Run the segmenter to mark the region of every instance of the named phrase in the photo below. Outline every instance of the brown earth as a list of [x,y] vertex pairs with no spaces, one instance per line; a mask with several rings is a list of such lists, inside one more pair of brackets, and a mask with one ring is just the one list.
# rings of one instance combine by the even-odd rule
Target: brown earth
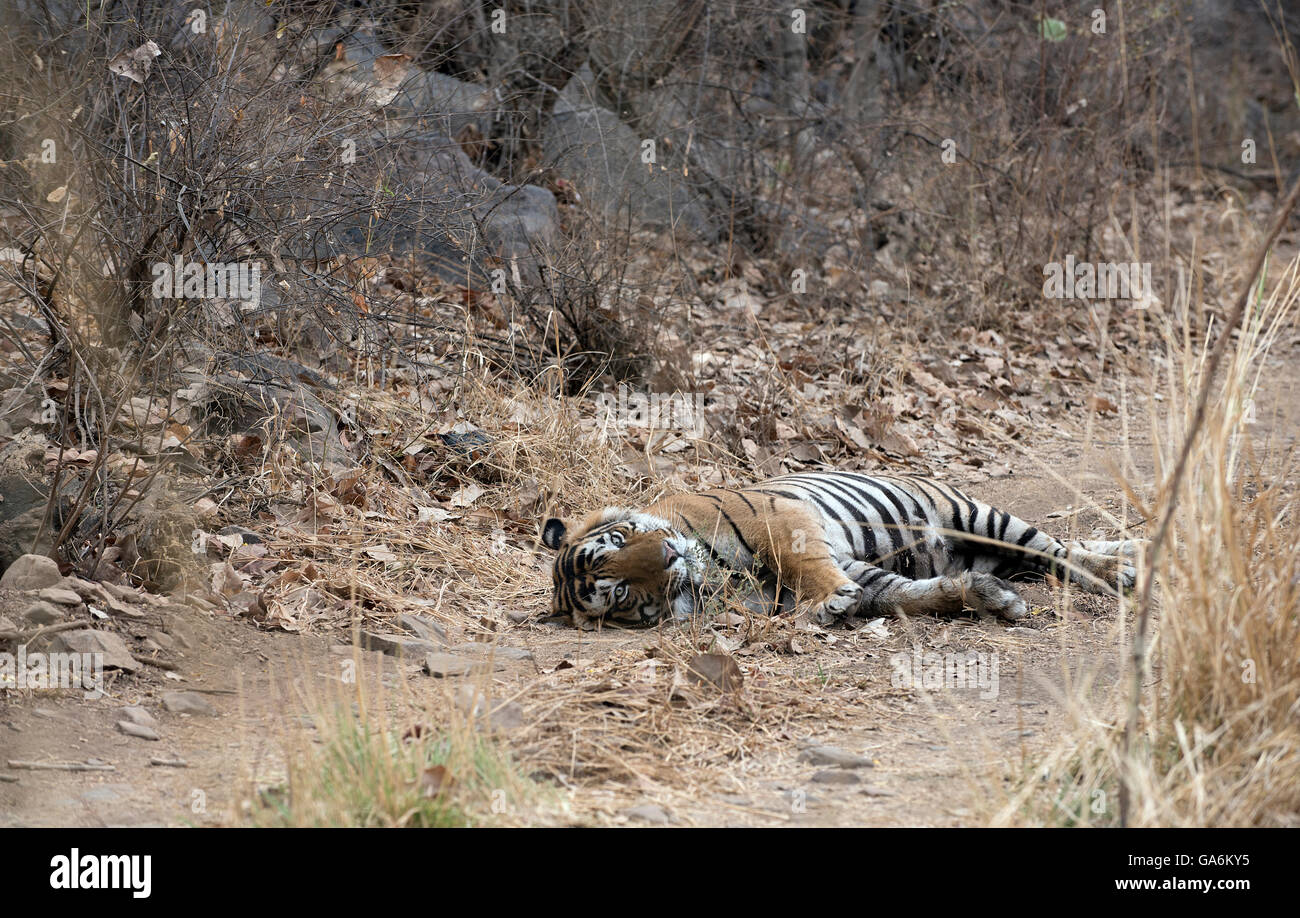
[[[884,621],[885,637],[868,628],[805,636],[796,647],[735,654],[755,699],[778,689],[800,692],[787,719],[769,703],[761,716],[718,721],[718,754],[667,741],[661,753],[629,745],[625,770],[585,767],[575,726],[571,743],[576,755],[563,765],[539,737],[558,682],[588,693],[609,660],[641,664],[666,643],[663,632],[579,634],[568,627],[524,621],[500,631],[500,646],[529,649],[533,660],[504,660],[492,677],[468,676],[495,698],[523,700],[525,720],[503,739],[539,780],[560,789],[536,820],[577,824],[668,823],[683,825],[970,825],[983,823],[1004,801],[1003,790],[1065,726],[1067,698],[1087,684],[1095,700],[1116,687],[1125,628],[1114,599],[1072,595],[1039,584],[1022,586],[1035,614],[1021,627],[969,617]],[[176,673],[152,667],[110,680],[105,698],[91,701],[71,692],[0,696],[0,766],[9,761],[108,763],[112,771],[70,772],[0,768],[0,824],[61,826],[230,824],[242,822],[249,789],[284,781],[286,744],[291,736],[312,736],[314,720],[342,685],[340,666],[352,653],[330,645],[345,638],[260,631],[227,615],[194,610],[171,613],[171,621],[132,621],[127,628],[161,627],[187,640]],[[1113,424],[1094,420],[1092,428],[1043,430],[1013,477],[956,480],[975,494],[1061,535],[1114,531],[1094,509],[1072,512],[1090,501],[1119,514],[1118,488],[1105,468],[1113,464],[1139,483],[1153,480],[1150,452],[1139,423],[1130,424],[1130,452]],[[891,654],[922,651],[994,653],[999,666],[996,695],[974,688],[927,691],[890,686]],[[361,653],[368,692],[387,686],[389,701],[435,709],[453,703],[457,678],[433,679],[416,665]],[[1292,396],[1296,363],[1293,355],[1272,358],[1258,402],[1257,438],[1283,450],[1293,448],[1300,417]],[[119,733],[120,706],[139,702],[159,719],[160,742]],[[217,710],[216,717],[169,714],[158,703],[163,692],[199,689]],[[871,761],[869,765],[840,769],[800,758],[808,745],[827,745]],[[621,708],[632,725],[671,700]],[[707,730],[719,702],[693,696]],[[1074,497],[1057,475],[1080,488],[1087,501]],[[185,767],[151,764],[151,759],[184,760]],[[1129,408],[1134,419],[1144,410],[1140,397]],[[620,708],[595,706],[598,719]],[[601,728],[617,736],[621,720]]]

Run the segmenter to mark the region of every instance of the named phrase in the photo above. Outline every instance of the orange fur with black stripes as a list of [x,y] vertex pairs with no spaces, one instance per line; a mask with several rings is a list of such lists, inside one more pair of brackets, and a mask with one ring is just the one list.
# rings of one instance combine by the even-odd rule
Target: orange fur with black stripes
[[790,475],[738,489],[721,489],[669,497],[641,510],[614,507],[592,513],[580,521],[551,518],[543,526],[543,542],[555,551],[553,613],[570,616],[577,627],[591,628],[602,622],[647,626],[667,616],[682,620],[697,611],[708,568],[756,573],[770,603],[787,607],[791,597],[818,622],[827,625],[852,614],[955,612],[965,606],[1015,620],[1025,613],[1025,605],[1005,578],[1017,574],[1050,572],[1098,592],[1133,586],[1135,541],[1062,543],[1017,518],[939,482],[916,476],[875,476],[835,471]]

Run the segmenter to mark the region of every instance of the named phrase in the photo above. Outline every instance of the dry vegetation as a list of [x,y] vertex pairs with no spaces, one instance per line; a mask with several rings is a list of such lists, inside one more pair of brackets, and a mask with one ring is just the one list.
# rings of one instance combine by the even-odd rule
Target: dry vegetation
[[[862,724],[905,730],[916,694],[890,685],[888,654],[912,647],[994,650],[1010,660],[1044,637],[1068,657],[1085,629],[1109,651],[1132,646],[1134,607],[1044,593],[1020,635],[969,620],[877,623],[837,633],[753,614],[732,596],[693,625],[614,642],[547,624],[551,572],[538,530],[544,517],[813,467],[919,470],[975,489],[1033,470],[1057,481],[1057,529],[1084,538],[1136,534],[1173,503],[1172,539],[1155,567],[1156,599],[1139,698],[1124,679],[1092,673],[1069,698],[1070,731],[1057,748],[1024,748],[953,779],[977,787],[984,819],[1011,824],[1115,824],[1125,781],[1134,825],[1294,825],[1300,808],[1300,614],[1290,430],[1261,443],[1242,417],[1270,358],[1296,359],[1297,233],[1287,224],[1265,277],[1246,275],[1300,152],[1295,28],[1280,2],[1252,5],[1250,27],[1228,42],[1215,22],[1234,4],[1137,5],[1090,33],[1091,3],[1072,5],[1060,28],[1033,2],[810,4],[807,40],[790,43],[784,8],[700,3],[502,5],[526,25],[493,42],[480,3],[267,3],[274,29],[237,3],[197,34],[172,3],[136,0],[130,17],[48,11],[5,33],[3,107],[0,464],[43,485],[43,523],[31,535],[79,576],[146,588],[254,628],[358,638],[411,612],[431,617],[459,642],[534,650],[528,670],[415,689],[410,683],[306,699],[320,713],[317,743],[287,736],[283,788],[249,779],[257,824],[433,825],[607,820],[630,801],[722,798],[711,820],[789,819],[743,798],[750,780],[785,781],[799,743]],[[659,157],[642,185],[578,165],[546,135],[569,80],[634,138],[655,138]],[[1043,267],[1072,255],[1080,261],[1152,263],[1157,297],[1141,301],[1043,298]],[[260,302],[150,297],[151,266],[177,259],[264,264]],[[700,431],[618,426],[598,406],[621,390],[690,398],[705,422]],[[554,195],[554,223],[520,241],[501,218],[529,189]],[[1217,392],[1177,494],[1166,487],[1200,385]],[[1250,311],[1216,380],[1202,374],[1234,296],[1251,288]],[[471,100],[401,106],[428,73],[461,80]],[[111,73],[107,63],[150,40],[164,51]],[[1112,475],[1105,499],[1083,484],[1084,472]],[[1242,163],[1242,137],[1256,141],[1259,165]],[[1122,740],[1133,703],[1139,729]]]

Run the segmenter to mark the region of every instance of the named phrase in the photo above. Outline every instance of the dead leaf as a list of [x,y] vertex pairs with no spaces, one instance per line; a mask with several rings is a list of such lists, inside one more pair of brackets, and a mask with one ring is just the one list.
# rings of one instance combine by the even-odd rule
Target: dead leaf
[[142,84],[149,74],[154,59],[162,53],[156,43],[151,40],[128,52],[122,52],[113,57],[108,64],[108,69],[115,74],[123,76],[137,83]]
[[1094,395],[1089,397],[1087,403],[1089,408],[1099,414],[1115,414],[1118,410],[1118,406],[1113,402],[1106,398],[1101,396]]
[[738,691],[744,684],[743,674],[738,665],[730,655],[716,653],[705,653],[694,656],[687,664],[687,679],[696,684],[710,684],[725,692]]
[[452,496],[448,502],[451,507],[467,507],[473,504],[485,491],[476,484],[470,483],[459,488]]

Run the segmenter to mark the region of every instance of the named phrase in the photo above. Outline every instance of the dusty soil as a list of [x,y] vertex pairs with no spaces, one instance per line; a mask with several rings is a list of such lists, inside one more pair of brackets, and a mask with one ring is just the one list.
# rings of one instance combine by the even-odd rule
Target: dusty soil
[[[1053,740],[1066,721],[1066,699],[1084,685],[1097,700],[1116,687],[1126,626],[1114,599],[1072,595],[1036,583],[1022,587],[1035,613],[1022,627],[968,617],[884,622],[879,626],[810,637],[800,651],[738,656],[749,685],[794,685],[834,716],[771,719],[684,781],[673,780],[681,749],[668,744],[653,768],[630,749],[627,773],[589,772],[580,759],[536,767],[535,777],[559,791],[544,820],[580,824],[667,823],[681,825],[980,825],[1002,804],[1004,784],[1031,766],[1034,752]],[[169,615],[129,623],[127,630],[158,627],[185,640],[176,672],[148,667],[132,677],[116,673],[104,698],[92,700],[66,692],[0,696],[0,767],[8,761],[95,763],[113,770],[76,772],[0,768],[0,824],[60,826],[233,824],[243,820],[241,805],[252,789],[284,781],[286,740],[312,733],[315,716],[340,687],[345,637],[260,631],[228,615],[173,608]],[[1068,489],[1058,474],[1100,507],[1120,513],[1119,490],[1106,470],[1112,464],[1142,483],[1153,479],[1150,450],[1139,424],[1130,426],[1127,452],[1113,422],[1093,421],[1093,429],[1057,430],[1033,445],[1034,458],[1014,461],[1015,476],[956,481],[977,495],[1063,536],[1116,531]],[[490,678],[472,677],[495,698],[537,698],[562,675],[616,657],[643,661],[665,638],[658,632],[580,634],[564,626],[523,621],[499,633],[500,646],[531,650],[532,659],[504,660]],[[997,654],[997,693],[978,688],[930,690],[891,686],[890,656],[917,647],[924,651]],[[1285,451],[1293,447],[1300,420],[1292,393],[1296,361],[1273,357],[1258,404],[1257,438]],[[417,664],[362,652],[363,684],[430,706],[449,704],[458,680],[429,678]],[[160,741],[148,741],[119,733],[120,707],[139,702],[159,720]],[[215,717],[168,714],[158,702],[164,691],[201,690],[218,712]],[[808,761],[808,746],[829,746],[869,761],[853,768]],[[519,760],[528,764],[531,742],[524,729]],[[184,766],[151,764],[154,760],[184,761]]]

